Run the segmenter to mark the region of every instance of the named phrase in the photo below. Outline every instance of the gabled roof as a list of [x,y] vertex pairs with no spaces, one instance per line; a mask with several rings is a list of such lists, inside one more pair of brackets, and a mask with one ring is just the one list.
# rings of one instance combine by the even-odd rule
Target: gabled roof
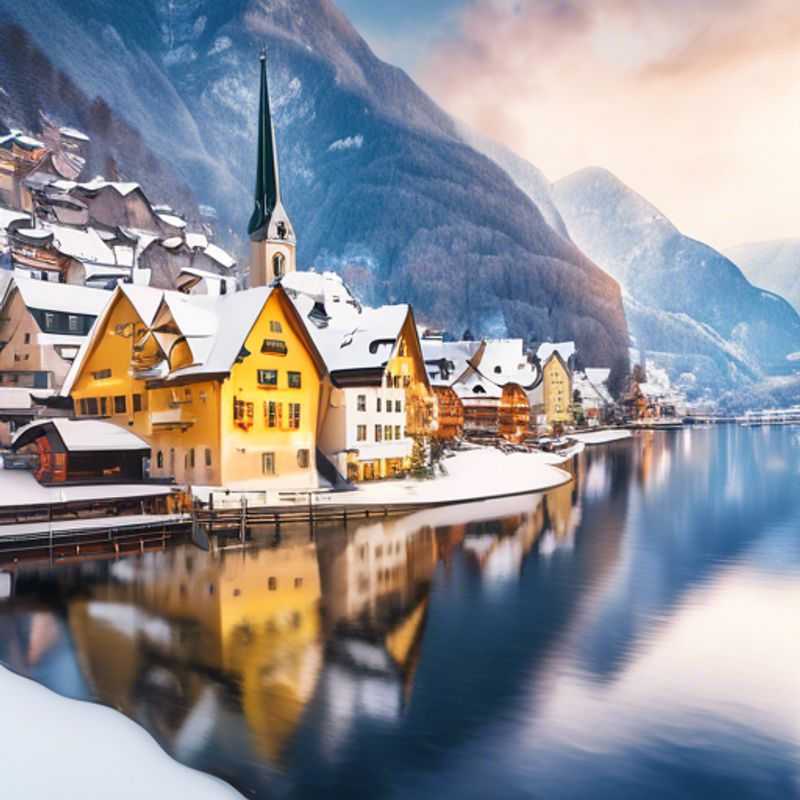
[[[459,341],[447,342],[436,339],[421,339],[421,345],[427,371],[432,384],[436,386],[449,386],[461,378],[469,367],[469,362],[476,354],[483,344],[479,341]],[[447,377],[443,376],[447,373]]]
[[15,276],[14,283],[27,307],[40,310],[96,316],[102,312],[111,295],[106,291],[73,284],[62,284],[25,277]]
[[67,450],[75,452],[151,450],[149,445],[130,431],[112,423],[100,420],[75,420],[64,418],[54,418],[35,421],[19,429],[14,438],[12,445],[16,449],[49,429],[55,429]]
[[562,342],[543,342],[537,350],[537,355],[543,365],[548,360],[554,351],[558,351],[563,361],[567,363],[576,351],[576,347],[574,341],[566,341]]

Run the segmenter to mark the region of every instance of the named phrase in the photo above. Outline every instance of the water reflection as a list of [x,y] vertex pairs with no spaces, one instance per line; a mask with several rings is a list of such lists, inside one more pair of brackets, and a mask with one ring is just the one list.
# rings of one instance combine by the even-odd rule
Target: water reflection
[[591,797],[599,780],[615,796],[720,796],[735,774],[739,797],[794,796],[799,735],[794,705],[777,700],[792,696],[795,656],[783,631],[799,610],[800,546],[793,535],[800,513],[795,485],[800,453],[793,432],[726,429],[643,433],[638,440],[590,450],[574,465],[574,481],[551,492],[328,528],[287,530],[277,543],[269,531],[255,532],[253,544],[203,551],[187,545],[130,558],[50,567],[16,566],[13,599],[0,605],[0,660],[63,693],[109,703],[143,725],[178,759],[226,778],[252,796]]

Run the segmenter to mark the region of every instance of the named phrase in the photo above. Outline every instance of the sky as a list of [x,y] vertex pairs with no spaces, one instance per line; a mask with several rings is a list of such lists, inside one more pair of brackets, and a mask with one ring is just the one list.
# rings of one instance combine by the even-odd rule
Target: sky
[[335,0],[380,57],[407,70],[417,83],[452,115],[531,161],[553,181],[589,165],[606,167],[665,213],[683,232],[721,249],[744,242],[800,236],[800,0],[404,0]]

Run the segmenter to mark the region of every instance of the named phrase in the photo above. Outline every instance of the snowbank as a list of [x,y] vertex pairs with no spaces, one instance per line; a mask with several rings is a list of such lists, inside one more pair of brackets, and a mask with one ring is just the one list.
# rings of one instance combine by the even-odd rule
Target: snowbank
[[589,445],[594,445],[603,444],[630,438],[632,434],[630,430],[605,430],[599,431],[569,434],[568,438]]
[[241,799],[241,795],[222,781],[183,766],[172,760],[146,732],[117,712],[104,706],[63,698],[38,684],[0,667],[0,695],[3,699],[3,724],[0,730],[0,748],[3,754],[3,797],[31,800],[57,797],[105,800],[112,797],[116,800],[150,798]]

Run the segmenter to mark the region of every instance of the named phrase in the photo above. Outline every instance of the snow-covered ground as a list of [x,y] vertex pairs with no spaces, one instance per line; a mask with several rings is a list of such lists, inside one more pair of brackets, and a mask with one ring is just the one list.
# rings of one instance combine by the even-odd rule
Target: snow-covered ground
[[605,430],[601,431],[597,431],[569,434],[568,438],[589,445],[594,445],[603,444],[630,438],[632,434],[630,430]]
[[58,486],[45,487],[39,484],[30,472],[22,470],[8,470],[0,469],[0,507],[20,506],[72,502],[87,500],[134,497],[157,496],[169,494],[173,491],[170,486],[153,484],[121,484]]
[[3,713],[0,728],[0,749],[3,764],[2,797],[29,800],[49,800],[56,797],[89,800],[160,798],[191,798],[195,800],[241,799],[242,795],[222,781],[181,765],[169,757],[145,731],[116,711],[103,706],[64,698],[36,683],[0,667],[0,693]]
[[[447,473],[430,480],[409,479],[376,481],[359,484],[355,491],[339,493],[317,493],[314,498],[314,506],[333,505],[337,506],[434,505],[449,503],[461,503],[548,490],[571,480],[571,475],[553,464],[554,460],[564,462],[551,454],[518,452],[506,453],[492,447],[475,447],[459,451],[442,461]],[[307,503],[307,492],[298,492],[294,500],[288,493],[268,490],[264,492],[247,492],[245,496],[251,506],[276,505],[294,506]],[[239,504],[241,495],[235,492],[225,495],[220,490],[207,487],[192,487],[194,494],[205,501],[213,490],[215,506]]]

